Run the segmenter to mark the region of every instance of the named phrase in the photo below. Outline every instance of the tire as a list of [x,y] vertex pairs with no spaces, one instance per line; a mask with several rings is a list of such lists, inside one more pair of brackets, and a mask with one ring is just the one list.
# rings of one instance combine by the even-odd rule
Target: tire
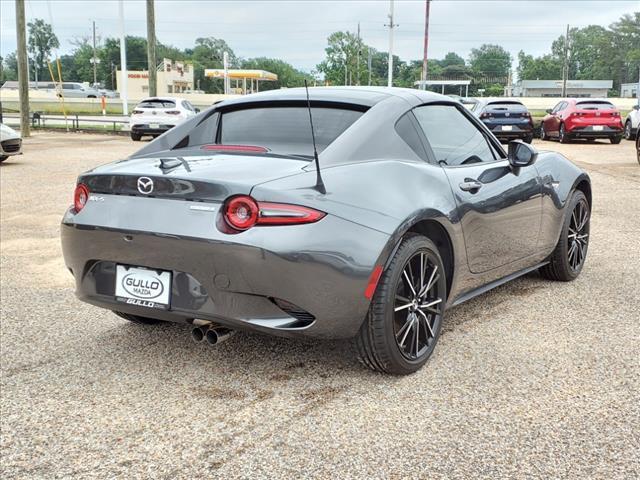
[[142,136],[141,134],[137,133],[135,133],[131,132],[130,136],[133,141],[140,141]]
[[[590,206],[583,191],[575,190],[571,196],[562,228],[559,241],[551,255],[548,264],[540,268],[541,275],[549,280],[562,281],[571,281],[578,277],[584,265],[588,251],[590,220]],[[581,221],[585,222],[583,227],[576,229],[576,221],[579,228]],[[577,232],[575,236],[570,232]],[[577,243],[579,247],[572,247]],[[570,252],[574,249],[573,256]],[[579,240],[579,236],[584,236]],[[586,217],[583,216],[583,211]]]
[[613,144],[620,144],[623,137],[620,135],[616,135],[618,136],[613,136],[609,138],[610,142]]
[[[431,355],[439,338],[443,317],[446,298],[446,281],[444,267],[438,250],[434,243],[425,237],[410,233],[403,240],[386,270],[382,274],[371,302],[367,316],[353,342],[359,360],[367,367],[380,372],[401,375],[413,373],[422,367]],[[418,308],[419,303],[408,287],[409,272],[413,272],[410,278],[415,279],[414,292],[419,284],[426,290],[422,296],[418,290],[419,301],[426,301],[429,307]],[[423,279],[418,278],[421,270],[421,264],[425,265]]]
[[625,124],[623,135],[626,140],[634,140],[634,138],[632,135],[632,125],[631,120],[627,120]]
[[526,143],[531,144],[533,140],[533,134],[531,133],[524,137],[523,140]]
[[1,156],[0,157],[0,163],[1,163],[8,159],[9,157],[5,155]]
[[545,125],[541,125],[540,134],[540,139],[543,141],[548,140],[548,137],[545,131],[544,126]]
[[121,312],[113,311],[113,313],[120,317],[133,323],[145,325],[154,325],[164,322],[161,320],[133,315]]
[[565,130],[565,127],[563,123],[561,123],[559,128],[558,137],[558,141],[561,143],[569,143],[570,140],[568,135]]

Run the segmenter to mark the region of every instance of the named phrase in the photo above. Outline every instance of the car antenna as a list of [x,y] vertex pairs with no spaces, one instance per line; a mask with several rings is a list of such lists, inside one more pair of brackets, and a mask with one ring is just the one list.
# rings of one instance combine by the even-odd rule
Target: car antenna
[[304,82],[306,94],[307,104],[310,122],[311,133],[313,145],[313,154],[316,167],[317,176],[315,189],[321,193],[326,195],[326,189],[322,179],[321,174],[318,155],[316,145],[314,128],[313,124],[311,107],[308,88],[307,80],[305,78]]

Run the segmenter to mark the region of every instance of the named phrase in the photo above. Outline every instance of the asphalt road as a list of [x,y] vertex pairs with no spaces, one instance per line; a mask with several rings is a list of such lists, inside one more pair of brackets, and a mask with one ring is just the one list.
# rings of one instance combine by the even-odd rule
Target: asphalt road
[[584,272],[574,283],[549,283],[534,273],[448,311],[441,340],[426,368],[402,379],[369,372],[358,365],[344,342],[313,343],[242,334],[215,348],[191,342],[188,328],[176,325],[147,327],[130,324],[105,311],[77,301],[60,253],[59,220],[71,200],[75,175],[95,165],[126,156],[140,146],[123,137],[40,133],[25,141],[25,155],[7,160],[0,168],[0,362],[0,476],[4,478],[466,478],[578,478],[627,479],[640,477],[640,293],[640,171],[631,142],[562,145],[544,142],[544,148],[559,150],[592,173],[594,196],[591,245]]

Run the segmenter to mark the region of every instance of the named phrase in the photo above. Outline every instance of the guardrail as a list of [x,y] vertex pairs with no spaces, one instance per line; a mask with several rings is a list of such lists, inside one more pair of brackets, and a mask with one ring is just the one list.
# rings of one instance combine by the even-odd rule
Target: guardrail
[[[67,115],[66,119],[60,115],[46,115],[40,112],[34,112],[29,114],[30,124],[36,128],[68,128],[73,131],[86,130],[94,130],[98,129],[102,131],[108,130],[105,128],[98,128],[111,126],[110,131],[117,132],[129,129],[124,127],[129,127],[129,121],[120,119],[112,119],[96,116],[76,115]],[[3,113],[4,119],[15,119],[19,121],[19,114]]]

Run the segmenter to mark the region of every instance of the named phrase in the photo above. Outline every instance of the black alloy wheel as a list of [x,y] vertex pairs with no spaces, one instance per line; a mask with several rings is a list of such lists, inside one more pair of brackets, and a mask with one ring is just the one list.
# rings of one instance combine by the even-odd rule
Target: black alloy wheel
[[402,275],[397,283],[394,306],[394,334],[397,346],[401,353],[409,360],[419,359],[437,339],[435,332],[439,331],[444,298],[438,287],[439,274],[437,261],[431,252],[420,250],[411,257],[404,266]]
[[585,263],[590,237],[590,206],[586,196],[581,190],[575,190],[569,200],[563,225],[558,243],[549,258],[549,263],[540,268],[541,275],[547,279],[559,281],[571,281],[578,277]]
[[574,272],[578,272],[581,270],[585,260],[589,237],[589,223],[590,217],[589,206],[586,199],[580,199],[576,204],[572,213],[569,225],[567,239],[567,261]]
[[402,375],[413,373],[422,367],[430,357],[437,343],[442,325],[446,299],[446,274],[438,248],[431,240],[423,236],[410,233],[403,240],[382,275],[372,299],[367,316],[353,342],[359,360],[366,366],[376,371]]

